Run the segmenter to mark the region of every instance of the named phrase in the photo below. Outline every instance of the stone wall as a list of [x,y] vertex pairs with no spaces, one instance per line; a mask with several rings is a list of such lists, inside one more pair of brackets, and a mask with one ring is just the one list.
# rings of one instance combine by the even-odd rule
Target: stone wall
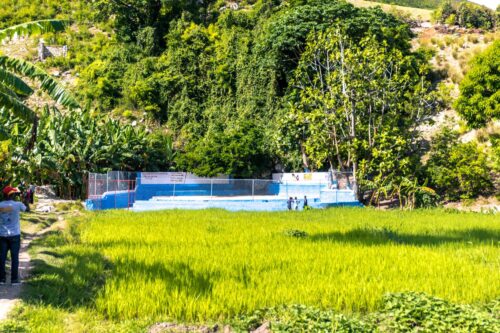
[[38,47],[38,57],[40,61],[42,61],[50,57],[66,57],[67,53],[67,47],[66,45],[60,46],[51,46],[47,45],[42,41],[40,41]]

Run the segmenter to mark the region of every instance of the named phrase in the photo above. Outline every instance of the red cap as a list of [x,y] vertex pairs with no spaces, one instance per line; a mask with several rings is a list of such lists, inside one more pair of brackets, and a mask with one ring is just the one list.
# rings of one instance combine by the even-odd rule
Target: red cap
[[2,191],[4,195],[8,196],[14,193],[20,193],[20,191],[16,188],[10,186],[6,186]]

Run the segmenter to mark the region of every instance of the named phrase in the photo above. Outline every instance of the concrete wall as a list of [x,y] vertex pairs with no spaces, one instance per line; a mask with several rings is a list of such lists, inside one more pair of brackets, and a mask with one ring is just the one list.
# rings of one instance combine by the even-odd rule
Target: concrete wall
[[102,195],[102,197],[94,198],[86,200],[85,205],[87,210],[95,210],[118,209],[128,208],[132,207],[135,201],[135,191],[118,191],[116,192],[107,192]]
[[47,58],[52,57],[66,57],[67,53],[67,47],[66,45],[62,46],[51,46],[45,45],[44,41],[40,41],[38,47],[38,54],[39,60],[43,61]]

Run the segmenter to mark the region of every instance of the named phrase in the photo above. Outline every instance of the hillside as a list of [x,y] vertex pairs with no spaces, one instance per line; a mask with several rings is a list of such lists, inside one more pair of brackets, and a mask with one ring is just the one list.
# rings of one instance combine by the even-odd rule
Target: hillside
[[399,11],[407,15],[410,15],[413,19],[421,21],[431,21],[432,10],[428,9],[425,7],[422,8],[413,6],[410,7],[402,5],[397,5],[392,2],[388,4],[380,2],[369,1],[359,0],[349,0],[347,1],[358,7],[364,7],[366,8],[380,6],[384,11],[391,12],[395,12]]
[[[475,170],[486,170],[476,182],[478,187],[436,184],[437,196],[453,200],[491,194],[496,181],[493,139],[498,130],[495,124],[472,131],[453,109],[453,101],[458,95],[458,85],[467,72],[470,60],[499,38],[498,33],[414,22],[429,20],[432,10],[395,6],[370,2],[353,0],[354,6],[341,1],[300,3],[261,0],[245,2],[209,1],[203,4],[179,3],[179,7],[168,7],[160,0],[149,0],[149,8],[134,0],[126,6],[106,1],[69,3],[48,1],[9,3],[10,8],[0,11],[2,27],[25,20],[53,17],[71,18],[71,26],[63,33],[49,33],[30,39],[16,39],[2,43],[0,51],[10,56],[33,61],[63,82],[86,108],[81,114],[61,113],[72,119],[65,122],[43,112],[45,105],[56,106],[42,91],[35,94],[24,102],[37,110],[44,121],[33,156],[20,155],[11,168],[42,168],[38,182],[50,181],[54,165],[58,166],[60,188],[70,188],[70,193],[84,193],[80,173],[122,169],[184,170],[207,176],[225,173],[241,178],[265,178],[275,170],[325,170],[332,168],[359,170],[363,199],[369,201],[399,193],[401,184],[414,184],[404,189],[427,195],[424,184],[434,185],[428,173],[427,161],[432,161],[434,138],[447,126],[459,132],[460,139],[446,145],[471,150],[467,155],[485,154]],[[351,48],[349,63],[351,76],[347,86],[339,87],[338,67],[327,58],[335,54],[341,44]],[[67,57],[50,57],[41,62],[37,58],[37,40],[42,37],[47,45],[68,45]],[[58,150],[48,143],[54,141],[49,125],[72,131],[70,123],[77,123],[82,127],[61,139],[70,151]],[[88,140],[85,133],[93,131],[93,124],[113,123],[101,132],[103,143]],[[401,69],[387,76],[369,66],[395,66]],[[98,151],[90,154],[90,148],[76,150],[71,142],[81,142]],[[13,142],[25,147],[23,132],[31,130],[27,125]],[[331,120],[328,108],[345,112],[343,117]],[[120,137],[122,146],[117,146],[116,136],[121,126],[128,126]],[[328,76],[313,66],[330,66]],[[316,51],[326,63],[314,64]],[[448,195],[447,190],[458,186],[460,193]],[[53,159],[43,158],[41,152],[54,154]],[[409,14],[413,17],[411,30],[406,23]],[[341,106],[340,102],[355,106],[351,109]],[[335,99],[324,91],[336,92]],[[352,88],[352,94],[338,93]],[[362,74],[371,79],[360,79]]]

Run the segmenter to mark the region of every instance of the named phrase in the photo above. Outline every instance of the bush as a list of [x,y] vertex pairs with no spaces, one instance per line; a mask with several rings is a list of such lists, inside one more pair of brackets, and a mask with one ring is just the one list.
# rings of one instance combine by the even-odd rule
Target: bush
[[455,108],[462,117],[467,121],[468,125],[474,128],[479,128],[485,126],[489,121],[500,118],[500,41],[496,41],[482,53],[473,58],[470,64],[470,68],[460,85],[460,94],[455,104]]
[[267,321],[272,331],[281,332],[398,332],[497,332],[500,327],[500,320],[495,314],[498,307],[498,300],[483,307],[454,304],[442,299],[415,292],[385,294],[382,303],[382,309],[378,312],[362,317],[351,315],[347,316],[330,310],[324,310],[303,305],[284,306],[259,310],[247,316],[241,317],[232,326],[238,331],[249,331],[257,328]]
[[494,29],[496,24],[496,16],[493,10],[483,6],[464,1],[453,3],[449,1],[444,1],[441,5],[433,14],[435,20],[440,23],[445,23],[451,25],[457,25],[468,28]]
[[390,332],[408,332],[412,331],[429,332],[496,332],[500,327],[500,320],[494,315],[494,311],[490,312],[489,309],[494,310],[495,302],[485,309],[464,305],[460,305],[451,303],[442,299],[426,295],[422,293],[409,292],[407,293],[399,293],[386,295],[383,300],[384,306],[380,316],[381,318],[380,326],[384,327]]
[[475,197],[481,194],[490,194],[493,188],[491,177],[488,170],[487,157],[485,153],[480,150],[476,142],[460,143],[458,133],[446,129],[435,138],[431,148],[429,159],[426,166],[428,175],[431,183],[438,193],[445,196],[445,198],[450,200],[465,199]]

